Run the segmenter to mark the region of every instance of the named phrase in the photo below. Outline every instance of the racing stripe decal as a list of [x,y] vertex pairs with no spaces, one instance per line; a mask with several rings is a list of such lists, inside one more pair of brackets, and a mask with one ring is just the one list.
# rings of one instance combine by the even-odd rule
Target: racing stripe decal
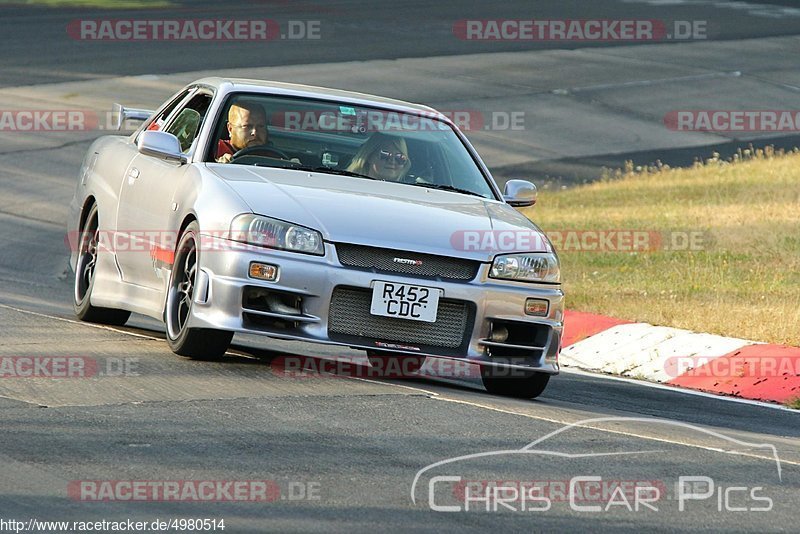
[[155,246],[150,250],[150,252],[154,265],[157,268],[161,267],[170,268],[174,262],[174,251]]

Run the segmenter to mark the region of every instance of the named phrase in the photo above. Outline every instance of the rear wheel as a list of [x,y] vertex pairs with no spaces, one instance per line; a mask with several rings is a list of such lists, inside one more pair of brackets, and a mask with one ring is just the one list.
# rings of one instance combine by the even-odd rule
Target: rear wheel
[[532,399],[541,395],[547,387],[550,378],[549,374],[535,372],[514,370],[513,373],[524,373],[517,376],[498,376],[498,369],[490,366],[481,366],[481,373],[483,385],[488,392],[494,394],[518,398]]
[[425,361],[425,356],[410,355],[375,351],[367,351],[367,356],[373,370],[373,374],[380,377],[406,377],[418,372],[421,368]]
[[130,316],[131,312],[117,309],[96,307],[91,304],[91,296],[95,281],[98,262],[99,246],[99,217],[96,203],[90,209],[79,235],[78,256],[75,270],[73,308],[76,315],[82,321],[119,326],[124,325]]
[[191,314],[199,261],[199,252],[198,241],[199,227],[196,222],[191,222],[182,235],[176,251],[168,288],[165,315],[167,341],[171,349],[177,354],[201,360],[214,360],[222,358],[230,343],[233,336],[233,332],[210,329],[190,328],[188,324]]

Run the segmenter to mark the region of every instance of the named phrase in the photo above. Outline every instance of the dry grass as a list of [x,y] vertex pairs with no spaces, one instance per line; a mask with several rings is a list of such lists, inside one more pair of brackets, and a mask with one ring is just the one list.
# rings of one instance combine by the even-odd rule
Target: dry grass
[[562,272],[569,309],[601,313],[625,319],[755,340],[800,346],[800,166],[800,153],[776,154],[768,150],[742,154],[730,163],[713,159],[689,169],[632,169],[587,186],[558,192],[540,191],[538,206],[522,211],[547,231],[628,229],[632,230],[703,232],[707,240],[701,250],[686,251],[618,252],[561,251]]

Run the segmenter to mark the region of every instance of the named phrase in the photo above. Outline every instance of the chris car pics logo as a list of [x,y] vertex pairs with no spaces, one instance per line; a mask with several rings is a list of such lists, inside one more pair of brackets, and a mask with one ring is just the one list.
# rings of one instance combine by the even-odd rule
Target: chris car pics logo
[[[775,446],[768,443],[753,443],[733,438],[712,430],[682,422],[658,419],[629,417],[605,417],[576,421],[518,448],[468,453],[429,464],[417,472],[411,485],[411,502],[440,513],[500,512],[604,514],[673,512],[703,515],[744,511],[759,513],[772,511],[782,478],[781,462]],[[699,472],[696,465],[678,463],[678,468],[664,472],[660,463],[672,453],[684,455],[685,451],[670,451],[659,440],[651,441],[655,448],[647,450],[622,450],[612,439],[618,435],[622,441],[631,438],[618,432],[620,425],[640,425],[647,425],[650,429],[663,427],[666,434],[679,432],[688,436],[697,434],[701,443],[717,442],[712,446],[696,448],[704,454],[723,455],[718,462],[716,458]],[[612,445],[608,450],[575,451],[573,435],[568,452],[545,446],[569,437],[575,432],[601,430],[610,425],[615,429],[607,435]],[[749,474],[740,480],[732,478],[724,458],[745,457],[764,466],[763,480],[753,480]],[[474,475],[497,467],[499,461],[515,466],[518,461],[527,476],[495,478]],[[564,476],[544,477],[539,473],[552,471],[555,465],[567,470]],[[510,469],[502,466],[504,474]]]

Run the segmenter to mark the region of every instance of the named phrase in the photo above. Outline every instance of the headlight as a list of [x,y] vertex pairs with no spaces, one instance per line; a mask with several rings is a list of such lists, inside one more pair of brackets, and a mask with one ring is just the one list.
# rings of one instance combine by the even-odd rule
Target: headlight
[[515,280],[529,282],[560,283],[560,270],[557,257],[551,253],[529,253],[525,254],[513,254],[496,256],[489,273],[492,278]]
[[276,219],[250,214],[244,214],[235,217],[231,225],[231,239],[253,245],[318,255],[324,255],[324,246],[322,236],[318,231]]

